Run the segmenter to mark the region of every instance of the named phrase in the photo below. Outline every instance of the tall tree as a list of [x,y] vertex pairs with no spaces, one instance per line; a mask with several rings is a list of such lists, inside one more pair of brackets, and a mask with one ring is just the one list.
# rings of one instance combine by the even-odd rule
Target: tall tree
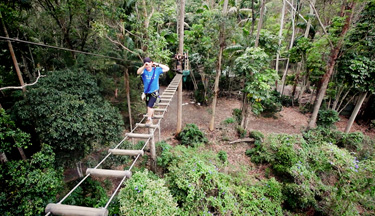
[[345,18],[340,34],[338,35],[339,37],[338,41],[335,46],[331,48],[331,50],[326,70],[326,72],[323,76],[321,80],[321,86],[316,98],[312,115],[311,116],[308,126],[308,128],[315,128],[316,126],[316,122],[318,113],[324,97],[327,89],[328,83],[333,72],[339,52],[342,46],[343,41],[350,27],[351,21],[353,17],[353,13],[354,13],[353,9],[355,5],[355,2],[345,2],[345,0],[342,6],[345,8],[345,12],[341,13],[340,16]]
[[[178,52],[181,56],[185,56],[183,55],[184,41],[184,37],[185,9],[185,0],[180,0],[180,4],[179,19],[179,31],[178,29],[179,41]],[[177,116],[177,121],[176,134],[178,134],[181,132],[182,126],[182,80],[181,80],[178,87]]]
[[282,34],[284,23],[285,8],[286,4],[285,0],[283,0],[283,4],[281,14],[280,23],[279,36],[278,34],[279,40],[278,44],[279,48],[276,55],[276,64],[275,69],[278,73],[279,69],[279,61],[280,53],[280,49],[282,38]]
[[[216,106],[219,88],[219,84],[221,73],[222,62],[222,58],[223,50],[225,46],[225,20],[222,20],[222,22],[220,26],[219,41],[219,45],[220,47],[218,57],[217,68],[215,81],[214,88],[214,95],[212,105],[212,114],[209,128],[212,132],[214,129],[215,120]],[[227,12],[228,4],[228,0],[224,0],[223,11],[223,15],[224,19],[225,19]]]

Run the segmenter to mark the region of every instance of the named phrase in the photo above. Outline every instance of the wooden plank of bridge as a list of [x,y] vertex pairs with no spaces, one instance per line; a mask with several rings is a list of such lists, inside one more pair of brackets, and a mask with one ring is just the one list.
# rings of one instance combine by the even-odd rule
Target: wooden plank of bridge
[[[131,138],[140,138],[147,139],[152,137],[152,134],[147,134],[131,133],[126,133],[125,135]],[[145,115],[146,117],[148,116],[146,115]]]
[[[155,115],[154,114],[153,119],[162,119],[163,117],[163,115]],[[144,117],[148,117],[148,115],[144,115]],[[137,137],[140,138],[142,137]],[[147,135],[149,135],[148,133]]]
[[132,172],[128,170],[117,170],[101,169],[87,168],[86,173],[86,175],[89,174],[93,175],[91,176],[103,177],[107,177],[122,178],[126,176],[126,177],[130,178],[132,174]]
[[157,105],[162,106],[169,106],[169,103],[160,103]]
[[136,126],[143,128],[158,128],[159,126],[157,124],[147,125],[139,123],[136,123]]
[[95,208],[79,206],[70,205],[58,204],[50,203],[46,206],[45,211],[45,213],[51,212],[54,215],[66,215],[85,216],[108,216],[108,210],[104,208]]
[[116,155],[131,156],[135,156],[139,155],[143,156],[144,155],[144,151],[142,150],[131,150],[115,149],[109,149],[108,152],[113,154]]

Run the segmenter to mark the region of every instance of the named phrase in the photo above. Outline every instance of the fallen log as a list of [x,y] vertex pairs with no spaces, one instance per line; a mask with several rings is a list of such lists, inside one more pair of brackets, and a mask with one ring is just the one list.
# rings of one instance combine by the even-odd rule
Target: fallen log
[[245,139],[240,139],[233,141],[229,142],[229,144],[232,144],[242,142],[253,142],[256,140],[253,138],[243,138]]

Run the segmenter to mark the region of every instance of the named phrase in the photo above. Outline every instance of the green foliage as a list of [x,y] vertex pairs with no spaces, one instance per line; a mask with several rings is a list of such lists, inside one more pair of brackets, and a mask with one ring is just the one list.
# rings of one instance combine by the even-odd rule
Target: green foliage
[[370,58],[360,55],[347,54],[340,62],[339,66],[341,70],[339,76],[341,76],[340,78],[351,84],[357,91],[364,92],[368,92],[375,93],[375,88],[373,84],[375,80],[375,63]]
[[218,152],[218,157],[225,165],[227,162],[227,157],[228,159],[227,152],[222,150]]
[[[269,162],[275,174],[282,178],[283,186],[282,192],[285,203],[285,207],[294,211],[299,212],[304,209],[312,208],[321,214],[330,215],[358,215],[355,206],[360,205],[370,213],[374,209],[368,206],[369,202],[374,199],[368,193],[374,184],[370,173],[373,168],[368,169],[368,164],[374,163],[371,159],[367,159],[360,161],[354,156],[354,152],[339,148],[336,144],[343,142],[345,139],[342,132],[338,132],[332,131],[327,128],[318,129],[307,131],[303,134],[304,138],[298,136],[282,135],[271,135],[261,146],[257,151],[252,153],[252,161],[259,163]],[[353,140],[354,143],[362,142],[361,135],[357,134],[353,134],[348,137],[348,141]]]
[[160,215],[158,216],[167,215],[177,215],[178,211],[177,204],[166,185],[164,180],[160,179],[145,170],[145,171],[136,173],[128,180],[124,183],[126,186],[120,190],[118,197],[120,205],[120,210],[123,215]]
[[255,131],[250,131],[249,136],[250,138],[254,138],[255,140],[255,144],[260,143],[262,143],[264,139],[264,135],[259,131],[257,131],[253,130]]
[[240,123],[242,121],[242,117],[241,113],[242,113],[241,109],[235,108],[234,110],[233,108],[232,114],[237,122],[238,123]]
[[261,106],[261,101],[265,100],[270,97],[271,84],[273,84],[278,78],[277,72],[273,69],[269,69],[268,66],[270,59],[263,49],[251,47],[252,48],[246,48],[245,52],[239,57],[235,61],[235,70],[239,75],[244,77],[246,82],[245,87],[243,90],[244,94],[246,94],[252,105],[252,111],[256,114],[260,114],[264,109],[262,105]]
[[256,152],[258,152],[261,150],[262,146],[261,146],[264,140],[264,135],[259,131],[252,131],[249,133],[249,137],[255,139],[255,143],[254,141],[255,146],[253,148],[249,149],[246,150],[245,154],[250,157],[252,157],[252,161],[257,163],[261,162],[259,157],[257,157]]
[[1,143],[0,148],[0,152],[7,153],[11,153],[11,150],[15,148],[22,148],[26,149],[31,144],[29,143],[30,139],[30,135],[17,128],[15,124],[11,119],[9,115],[7,114],[3,108],[0,108],[0,139]]
[[[99,181],[93,180],[90,178],[88,178],[68,197],[64,203],[70,205],[84,206],[88,206],[97,208],[104,207],[106,204],[109,198],[106,193],[106,189],[102,187]],[[70,183],[70,188],[74,187],[81,179],[78,180]]]
[[318,117],[317,125],[319,126],[326,127],[330,128],[330,127],[334,126],[334,124],[340,120],[338,112],[334,110],[328,109],[330,110],[319,110]]
[[74,71],[66,70],[64,71],[57,71],[48,73],[47,77],[41,79],[37,85],[30,88],[26,98],[18,103],[15,111],[18,117],[27,125],[33,125],[42,142],[50,144],[54,149],[59,158],[66,157],[72,158],[73,154],[78,159],[93,149],[94,145],[107,145],[112,141],[117,141],[122,129],[123,124],[118,111],[100,97],[99,90],[95,80],[90,74],[82,71]]
[[245,176],[233,177],[219,172],[219,166],[223,163],[217,161],[217,156],[213,155],[209,152],[201,151],[195,148],[187,148],[183,146],[178,146],[171,150],[174,160],[170,163],[168,168],[169,172],[166,176],[166,180],[173,195],[177,200],[181,209],[181,215],[243,215],[253,212],[257,215],[263,213],[267,215],[282,215],[281,202],[282,202],[281,185],[275,179],[265,180],[255,184],[251,184],[242,178]]
[[199,128],[194,124],[187,124],[178,136],[181,141],[182,146],[183,145],[190,146],[194,146],[202,144],[206,144],[208,141],[208,140],[203,132],[199,130]]
[[42,150],[36,153],[29,159],[25,161],[21,160],[14,160],[3,163],[0,164],[0,179],[2,186],[0,193],[0,210],[3,215],[22,215],[31,216],[44,214],[45,206],[50,202],[55,202],[55,198],[58,192],[60,192],[63,184],[62,177],[62,170],[54,167],[55,158],[51,146],[47,145],[42,145]]
[[182,212],[181,215],[200,215],[207,214],[208,212],[225,214],[223,213],[232,211],[235,207],[235,200],[232,199],[233,195],[225,181],[224,176],[218,172],[218,168],[207,160],[207,155],[197,155],[195,150],[189,150],[183,147],[182,147],[175,150],[176,158],[175,162],[170,164],[168,168],[169,172],[166,177],[170,189],[173,195],[177,200],[180,206]]
[[174,158],[173,159],[173,155],[171,152],[172,146],[168,144],[164,141],[156,143],[157,150],[158,153],[161,152],[159,156],[158,154],[157,161],[157,165],[163,167],[165,170],[171,162]]
[[226,125],[235,123],[237,121],[232,117],[230,117],[226,119],[222,122],[225,124],[226,124]]
[[275,114],[281,111],[282,110],[282,106],[280,98],[280,93],[276,91],[272,91],[270,97],[266,98],[266,99],[261,101],[261,104],[263,108],[262,113],[261,111],[262,116],[269,117],[275,117]]
[[240,126],[236,126],[237,134],[240,138],[245,138],[247,132],[244,128]]

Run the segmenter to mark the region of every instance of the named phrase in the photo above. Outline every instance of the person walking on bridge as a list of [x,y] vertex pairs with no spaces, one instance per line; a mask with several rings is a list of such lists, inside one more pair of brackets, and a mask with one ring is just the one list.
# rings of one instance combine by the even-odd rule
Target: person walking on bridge
[[157,99],[159,96],[159,76],[164,72],[170,71],[169,70],[169,66],[158,63],[153,62],[150,57],[147,57],[143,59],[143,61],[144,65],[137,70],[137,74],[141,74],[144,86],[144,90],[145,98],[147,109],[147,118],[146,125],[148,126],[152,124],[153,124],[152,119],[154,113],[154,109],[153,108]]

